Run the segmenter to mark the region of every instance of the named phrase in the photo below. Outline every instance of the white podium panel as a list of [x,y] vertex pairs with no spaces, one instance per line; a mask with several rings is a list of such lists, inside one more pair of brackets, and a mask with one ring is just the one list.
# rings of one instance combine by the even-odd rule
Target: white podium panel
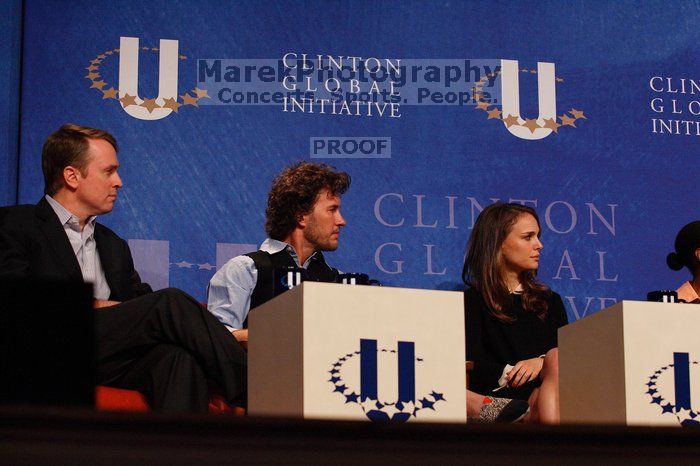
[[561,417],[562,423],[605,423],[635,425],[661,425],[674,426],[698,424],[700,420],[700,339],[697,334],[700,327],[700,305],[624,301],[564,327],[559,330],[559,361]]
[[466,422],[464,306],[462,292],[439,291],[306,282],[251,311],[249,318],[249,383],[248,408],[250,415],[285,416],[324,419],[427,422]]

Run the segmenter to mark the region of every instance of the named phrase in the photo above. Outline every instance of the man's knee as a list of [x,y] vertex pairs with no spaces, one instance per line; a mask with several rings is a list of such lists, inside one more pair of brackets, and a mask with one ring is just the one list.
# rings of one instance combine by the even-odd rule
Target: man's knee
[[169,347],[168,351],[163,356],[163,362],[179,369],[187,373],[204,377],[204,373],[198,361],[190,352],[183,348],[174,345]]

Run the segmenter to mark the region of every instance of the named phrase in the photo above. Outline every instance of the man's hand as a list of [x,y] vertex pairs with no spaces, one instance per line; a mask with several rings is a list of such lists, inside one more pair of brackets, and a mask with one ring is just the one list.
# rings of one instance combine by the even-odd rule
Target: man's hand
[[120,304],[122,302],[116,301],[106,300],[94,299],[93,304],[93,308],[96,309],[101,308],[108,307]]
[[506,375],[507,384],[512,387],[517,387],[529,381],[536,379],[541,371],[543,366],[544,359],[538,357],[517,362],[511,370]]
[[235,330],[231,332],[235,339],[240,343],[243,348],[247,350],[248,344],[248,329],[241,329],[239,330]]

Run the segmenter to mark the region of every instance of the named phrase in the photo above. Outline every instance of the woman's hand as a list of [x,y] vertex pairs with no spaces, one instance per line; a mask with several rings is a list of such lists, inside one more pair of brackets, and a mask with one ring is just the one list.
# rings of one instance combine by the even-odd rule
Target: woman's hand
[[521,385],[537,378],[542,369],[544,360],[543,358],[538,357],[536,358],[518,361],[514,366],[506,375],[507,384],[511,387],[517,387]]

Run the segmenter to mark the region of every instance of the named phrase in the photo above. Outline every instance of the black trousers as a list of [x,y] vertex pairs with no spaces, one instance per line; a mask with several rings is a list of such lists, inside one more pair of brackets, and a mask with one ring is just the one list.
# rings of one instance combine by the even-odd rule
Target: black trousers
[[223,324],[191,297],[178,289],[165,289],[106,308],[97,309],[95,313],[96,369],[98,384],[141,391],[150,399],[155,409],[177,411],[207,411],[210,381],[215,381],[230,405],[245,405],[247,368],[246,353]]

